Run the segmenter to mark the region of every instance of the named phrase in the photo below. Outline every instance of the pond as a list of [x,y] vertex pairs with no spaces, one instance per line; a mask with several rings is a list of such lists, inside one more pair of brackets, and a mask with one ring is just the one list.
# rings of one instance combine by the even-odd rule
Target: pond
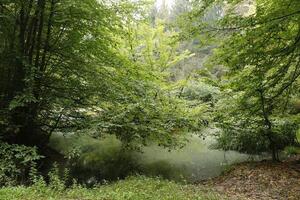
[[242,154],[234,151],[226,151],[210,149],[210,145],[214,143],[214,139],[210,137],[203,139],[196,136],[191,136],[190,140],[184,148],[170,151],[161,147],[154,145],[142,148],[143,153],[137,152],[124,152],[121,147],[121,143],[114,136],[109,136],[102,140],[98,140],[85,136],[70,136],[66,137],[61,134],[57,133],[52,136],[50,145],[64,154],[71,151],[74,146],[81,151],[76,166],[76,174],[81,174],[85,178],[96,176],[95,174],[101,178],[111,180],[131,174],[136,173],[152,176],[161,176],[168,179],[179,180],[186,180],[189,182],[193,182],[214,177],[220,175],[225,168],[234,163],[242,162],[251,159],[257,159],[246,154]]
[[207,138],[204,140],[196,136],[193,136],[188,144],[182,149],[169,152],[169,151],[160,147],[155,146],[145,147],[144,152],[140,157],[141,162],[145,164],[145,165],[153,163],[163,162],[168,164],[174,167],[174,169],[178,169],[182,176],[189,181],[193,182],[214,177],[220,175],[225,168],[234,163],[242,162],[251,159],[257,159],[253,157],[246,154],[242,154],[234,151],[229,151],[215,150],[210,148],[210,145],[214,142],[214,138]]

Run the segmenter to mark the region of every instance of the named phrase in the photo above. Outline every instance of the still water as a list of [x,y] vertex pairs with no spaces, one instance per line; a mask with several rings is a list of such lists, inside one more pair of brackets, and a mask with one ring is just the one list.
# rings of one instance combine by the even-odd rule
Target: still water
[[[66,137],[58,133],[52,136],[51,141],[51,146],[64,154],[71,151],[75,147],[81,149],[79,161],[81,170],[81,173],[89,172],[91,174],[86,177],[95,174],[101,174],[105,177],[114,177],[117,173],[122,174],[132,171],[151,176],[161,176],[165,178],[177,180],[185,180],[193,182],[214,177],[219,175],[231,164],[246,161],[249,159],[256,159],[248,155],[239,153],[234,151],[230,151],[214,150],[209,147],[215,142],[213,137],[208,137],[204,140],[196,136],[192,136],[186,146],[181,149],[169,151],[161,147],[154,145],[142,148],[143,153],[135,152],[130,152],[130,155],[122,156],[123,151],[121,148],[121,143],[115,137],[111,136],[101,140],[92,139],[86,136],[70,136]],[[134,163],[131,170],[128,163]]]
[[149,164],[157,162],[163,162],[168,163],[175,168],[180,168],[179,173],[182,172],[183,177],[192,182],[205,179],[211,178],[217,176],[221,174],[223,170],[231,164],[246,161],[249,159],[255,159],[246,154],[242,154],[234,151],[230,151],[214,150],[209,147],[214,142],[213,138],[207,138],[204,140],[196,136],[193,136],[188,144],[182,149],[169,152],[168,150],[155,146],[148,147],[144,148],[144,152],[141,156],[141,162],[145,164]]

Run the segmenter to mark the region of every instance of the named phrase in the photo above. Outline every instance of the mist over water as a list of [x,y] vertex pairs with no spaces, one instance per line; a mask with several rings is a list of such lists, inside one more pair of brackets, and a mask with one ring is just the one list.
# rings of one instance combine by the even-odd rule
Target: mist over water
[[121,142],[113,136],[108,136],[102,140],[98,140],[85,136],[71,136],[65,137],[61,134],[57,133],[51,139],[51,146],[55,148],[59,151],[65,154],[71,151],[73,146],[79,146],[82,152],[78,161],[81,174],[85,177],[89,177],[100,174],[103,179],[115,179],[118,177],[123,177],[132,173],[138,173],[150,176],[161,176],[168,179],[177,180],[185,180],[189,182],[193,182],[214,177],[220,175],[227,166],[234,163],[245,161],[249,159],[249,155],[231,151],[212,150],[208,147],[215,141],[212,137],[208,137],[204,140],[195,135],[191,137],[189,141],[184,148],[170,151],[156,145],[149,146],[142,149],[143,153],[137,152],[125,152],[121,147]]
[[229,151],[213,150],[208,147],[214,142],[214,138],[207,138],[204,140],[196,136],[192,136],[189,143],[182,149],[169,152],[169,151],[160,147],[155,146],[145,147],[144,149],[144,153],[141,157],[141,162],[145,164],[145,165],[157,162],[163,162],[168,163],[176,169],[179,169],[179,173],[187,180],[192,182],[205,179],[211,178],[220,175],[225,168],[229,165],[235,163],[245,161],[249,159],[249,155],[240,153],[233,151]]

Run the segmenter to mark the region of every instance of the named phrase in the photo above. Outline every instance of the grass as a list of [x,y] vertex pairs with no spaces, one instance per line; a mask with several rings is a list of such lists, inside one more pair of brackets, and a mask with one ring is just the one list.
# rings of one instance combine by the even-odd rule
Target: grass
[[300,154],[300,147],[292,146],[287,146],[284,150],[284,152],[288,155],[295,155]]
[[121,180],[111,184],[103,185],[89,189],[79,186],[75,186],[68,189],[58,189],[61,187],[47,186],[44,184],[39,184],[29,187],[20,186],[16,187],[10,187],[0,188],[0,200],[30,200],[34,199],[43,200],[130,200],[202,200],[218,200],[222,198],[214,193],[200,188],[199,186],[182,184],[156,178],[148,178],[141,176],[136,176],[134,177],[130,177],[125,180]]

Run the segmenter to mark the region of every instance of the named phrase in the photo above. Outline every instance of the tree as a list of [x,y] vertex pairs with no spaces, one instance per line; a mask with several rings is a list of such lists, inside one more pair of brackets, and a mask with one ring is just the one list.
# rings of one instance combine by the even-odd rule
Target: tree
[[191,55],[186,51],[182,52],[178,51],[179,44],[175,37],[178,34],[172,30],[166,30],[164,23],[158,20],[153,27],[147,20],[136,21],[127,16],[126,26],[127,34],[120,38],[120,51],[129,66],[126,70],[131,72],[123,77],[127,80],[134,79],[134,85],[136,93],[132,96],[126,96],[122,102],[107,102],[101,105],[103,112],[97,122],[101,133],[115,134],[123,143],[127,147],[140,149],[140,147],[148,144],[157,143],[162,146],[171,148],[185,145],[185,138],[189,132],[199,132],[203,126],[201,119],[204,118],[205,106],[201,105],[192,107],[186,100],[180,98],[179,94],[179,83],[170,81],[172,74],[171,68],[177,63]]
[[0,114],[1,136],[2,140],[17,144],[34,145],[44,148],[47,143],[52,132],[57,129],[68,129],[80,127],[87,116],[87,111],[95,103],[95,99],[108,98],[104,94],[110,87],[112,73],[107,73],[107,68],[115,68],[119,62],[113,47],[115,43],[112,37],[112,33],[117,33],[119,21],[113,6],[109,6],[94,0],[81,1],[57,0],[20,0],[14,1],[6,0],[0,2],[0,27],[1,44],[0,51],[0,85],[1,97],[0,104],[1,110]]
[[[213,63],[226,66],[229,70],[222,86],[227,96],[221,110],[217,115],[218,122],[223,131],[220,140],[221,147],[243,151],[257,150],[254,153],[268,150],[272,152],[272,160],[278,160],[278,150],[295,141],[295,130],[297,130],[297,122],[293,121],[286,109],[287,102],[296,94],[300,72],[300,23],[300,5],[297,0],[281,1],[264,1],[258,0],[249,5],[245,5],[245,1],[236,1],[202,1],[190,14],[192,28],[188,30],[190,35],[198,34],[219,40]],[[208,22],[204,20],[199,20],[199,16],[205,17],[208,11],[215,5],[223,5],[225,15],[219,19]],[[252,8],[245,12],[240,8],[245,6]]]
[[151,141],[170,147],[183,143],[179,140],[184,133],[190,131],[197,131],[202,127],[199,119],[201,106],[190,109],[187,102],[177,97],[175,84],[169,81],[170,69],[175,63],[189,56],[189,52],[179,52],[173,37],[177,34],[173,31],[168,31],[162,23],[152,28],[144,15],[144,7],[138,3],[122,2],[115,4],[107,3],[94,0],[81,1],[77,0],[21,0],[15,1],[5,0],[1,5],[0,25],[7,28],[1,29],[0,67],[1,73],[1,111],[0,115],[1,129],[1,140],[11,143],[37,146],[42,150],[47,147],[49,138],[54,131],[68,133],[85,132],[97,137],[106,134],[115,134],[127,146],[138,146],[145,145]]

